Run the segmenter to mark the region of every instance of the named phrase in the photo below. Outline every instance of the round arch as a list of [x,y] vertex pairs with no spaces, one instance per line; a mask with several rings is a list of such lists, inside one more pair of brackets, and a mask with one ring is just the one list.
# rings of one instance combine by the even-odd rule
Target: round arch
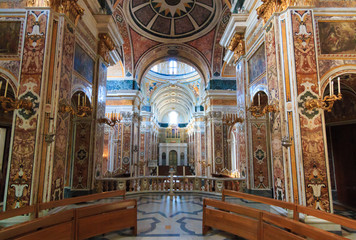
[[208,61],[205,56],[204,56],[194,48],[186,45],[180,44],[163,44],[152,48],[149,51],[142,55],[135,67],[135,75],[139,86],[141,83],[142,79],[147,73],[151,68],[152,66],[168,59],[172,59],[173,58],[194,67],[201,77],[202,81],[205,84],[212,74]]

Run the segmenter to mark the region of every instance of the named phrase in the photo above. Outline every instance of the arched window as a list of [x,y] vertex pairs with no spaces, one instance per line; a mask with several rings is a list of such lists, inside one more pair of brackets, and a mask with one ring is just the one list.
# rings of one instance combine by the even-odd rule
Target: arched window
[[177,74],[178,70],[177,72],[177,65],[178,65],[176,60],[170,60],[169,63],[169,74]]
[[173,111],[169,113],[169,119],[170,125],[177,125],[178,123],[178,113],[174,111]]

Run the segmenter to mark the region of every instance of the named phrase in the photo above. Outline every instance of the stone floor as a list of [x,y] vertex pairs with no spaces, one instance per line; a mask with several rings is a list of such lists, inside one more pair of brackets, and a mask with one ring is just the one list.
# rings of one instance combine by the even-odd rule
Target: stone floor
[[[137,237],[132,237],[130,230],[127,230],[115,232],[98,237],[92,238],[92,240],[107,240],[120,239],[124,240],[129,239],[173,239],[212,239],[216,240],[231,239],[242,239],[233,235],[216,230],[212,230],[205,236],[202,235],[202,211],[203,209],[202,200],[207,197],[220,200],[222,197],[210,196],[205,196],[193,194],[182,194],[176,196],[172,199],[167,195],[148,195],[132,197],[128,196],[127,198],[135,198],[138,202],[138,233]],[[250,203],[261,210],[268,207],[262,204]],[[240,199],[228,199],[229,202],[244,204]]]

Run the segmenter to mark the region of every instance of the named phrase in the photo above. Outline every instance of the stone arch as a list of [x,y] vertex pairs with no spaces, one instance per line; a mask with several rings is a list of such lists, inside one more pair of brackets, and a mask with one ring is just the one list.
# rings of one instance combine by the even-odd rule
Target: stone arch
[[202,81],[205,85],[212,75],[211,70],[208,59],[204,56],[194,48],[190,46],[181,44],[162,44],[152,48],[144,54],[141,57],[137,63],[135,69],[135,76],[139,86],[141,83],[142,79],[150,69],[154,65],[163,61],[174,58],[186,64],[191,65],[195,68],[201,77]]

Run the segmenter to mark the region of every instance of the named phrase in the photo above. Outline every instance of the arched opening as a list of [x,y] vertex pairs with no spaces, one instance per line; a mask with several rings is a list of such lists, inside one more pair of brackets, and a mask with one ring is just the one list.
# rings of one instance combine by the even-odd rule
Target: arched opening
[[166,166],[167,162],[166,161],[166,154],[164,151],[162,154],[162,166]]
[[[356,137],[356,74],[344,74],[339,76],[342,96],[342,100],[336,101],[330,112],[324,111],[325,119],[327,140],[331,186],[333,194],[334,202],[337,203],[355,208],[356,204],[355,200],[356,198],[356,177],[355,179],[356,171]],[[324,92],[324,96],[329,95],[330,91],[329,86],[327,86]],[[337,84],[334,84],[334,91],[337,95],[338,89]],[[333,78],[335,83],[337,77]]]
[[[3,201],[5,189],[7,173],[9,159],[10,151],[11,137],[12,127],[14,112],[12,111],[7,111],[0,106],[0,197],[1,201]],[[15,92],[10,83],[4,78],[0,77],[0,97],[5,97],[15,101],[16,97]]]

